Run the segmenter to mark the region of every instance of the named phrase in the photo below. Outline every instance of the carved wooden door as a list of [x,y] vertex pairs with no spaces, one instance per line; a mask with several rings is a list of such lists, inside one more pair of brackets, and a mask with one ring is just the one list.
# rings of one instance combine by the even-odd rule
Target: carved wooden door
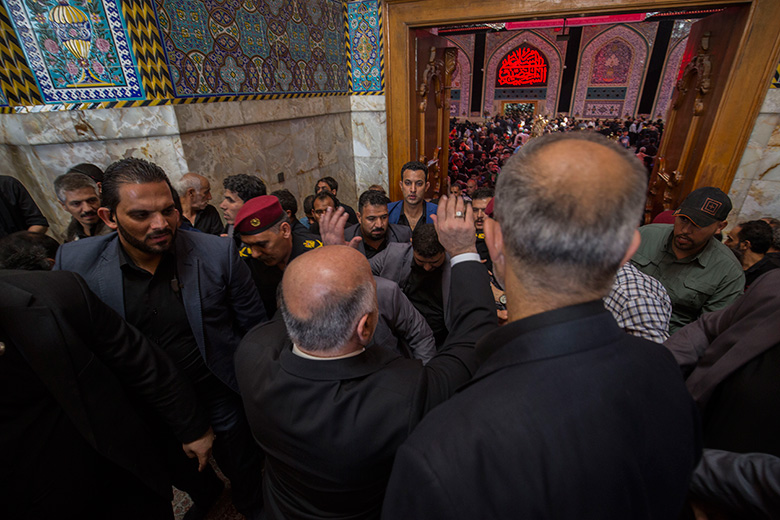
[[726,165],[703,163],[702,154],[711,136],[708,129],[713,123],[723,96],[749,10],[746,6],[735,6],[705,18],[694,24],[691,29],[672,103],[666,117],[666,127],[650,179],[648,199],[645,214],[645,222],[649,223],[661,211],[677,208],[687,194],[699,187],[713,185],[728,192],[730,186],[718,186],[713,173]]
[[411,143],[410,158],[428,164],[430,188],[425,197],[436,198],[447,189],[447,172],[449,148],[450,91],[452,76],[455,70],[457,61],[457,50],[446,39],[422,30],[416,30],[414,34],[413,55],[409,61],[412,68],[409,75],[413,80],[410,86],[412,103],[410,116],[411,126]]

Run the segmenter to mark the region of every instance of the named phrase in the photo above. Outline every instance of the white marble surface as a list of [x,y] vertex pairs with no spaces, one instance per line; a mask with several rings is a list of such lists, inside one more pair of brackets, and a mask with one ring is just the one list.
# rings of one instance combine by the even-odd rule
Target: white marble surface
[[733,209],[729,217],[729,228],[738,223],[767,216],[780,218],[780,89],[769,89],[760,113],[755,124],[729,192],[733,205]]
[[357,194],[363,193],[371,184],[379,184],[388,190],[388,162],[385,96],[351,96],[350,101],[352,109],[351,120],[352,145]]
[[384,95],[354,95],[349,97],[351,112],[361,112],[370,111],[374,112],[378,111],[383,112],[386,110],[386,101]]

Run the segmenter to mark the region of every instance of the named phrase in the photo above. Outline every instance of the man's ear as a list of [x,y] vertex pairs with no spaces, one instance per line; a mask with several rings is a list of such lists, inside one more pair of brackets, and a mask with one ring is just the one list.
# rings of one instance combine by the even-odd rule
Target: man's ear
[[426,182],[425,187],[424,193],[427,193],[430,187],[430,182]]
[[746,251],[751,250],[751,244],[749,240],[744,240],[739,243],[739,249],[742,251]]
[[283,222],[280,226],[280,230],[282,233],[284,238],[288,238],[291,234],[291,227],[290,223],[286,222]]
[[719,233],[728,225],[728,221],[723,221],[719,223],[717,230],[715,234]]
[[375,321],[374,314],[373,312],[362,315],[356,327],[356,334],[361,345],[366,346],[370,341],[373,335],[376,324]]
[[621,262],[621,266],[628,262],[633,256],[636,252],[641,242],[641,236],[637,228],[636,230],[635,228],[631,243],[630,242],[629,247],[624,256]]
[[503,235],[499,223],[490,217],[486,217],[484,223],[485,242],[495,271],[497,271],[502,279],[505,272],[506,264],[506,260],[504,250]]
[[109,228],[113,230],[116,230],[118,226],[114,219],[114,215],[111,214],[110,210],[106,207],[101,207],[97,209],[98,215]]
[[356,212],[356,216],[358,220],[358,222],[362,224],[362,217],[360,211]]

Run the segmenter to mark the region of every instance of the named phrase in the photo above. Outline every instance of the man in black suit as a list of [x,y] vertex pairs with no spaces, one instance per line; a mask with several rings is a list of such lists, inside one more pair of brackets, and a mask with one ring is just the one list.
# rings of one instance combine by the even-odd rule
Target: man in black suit
[[560,518],[599,519],[612,518],[676,519],[683,506],[690,476],[701,452],[697,412],[671,355],[660,345],[624,333],[600,301],[609,292],[617,269],[630,258],[640,241],[636,230],[644,205],[646,186],[645,170],[627,151],[596,133],[555,133],[533,139],[504,167],[496,190],[495,213],[498,221],[485,221],[486,240],[495,271],[506,290],[509,323],[481,339],[476,351],[483,362],[472,380],[424,419],[398,452],[384,503],[383,519]]
[[462,280],[452,299],[455,328],[443,350],[426,365],[380,347],[367,348],[377,323],[376,287],[367,259],[354,249],[344,246],[326,246],[297,257],[285,270],[280,293],[280,307],[282,318],[249,331],[236,352],[236,374],[253,434],[267,454],[264,476],[264,501],[268,518],[378,518],[395,451],[426,412],[450,396],[457,386],[469,380],[475,369],[474,340],[496,327],[496,318],[486,272],[474,247],[472,214],[459,197],[448,202],[445,196],[439,208],[439,237],[453,257],[453,276]]
[[357,244],[357,249],[369,259],[384,250],[389,243],[408,243],[411,239],[411,229],[407,226],[389,223],[388,205],[390,201],[383,193],[369,189],[360,195],[358,203],[358,217],[359,223],[351,226],[344,230],[345,241],[349,242],[358,235],[361,239]]
[[194,390],[167,357],[93,294],[78,275],[65,272],[0,271],[0,404],[0,488],[5,498],[0,502],[0,518],[52,518],[173,519],[171,504],[171,483],[160,454],[159,438],[152,434],[143,411],[131,399],[138,400],[158,413],[191,457],[198,456],[201,469],[206,465],[214,436],[204,411],[198,405]]

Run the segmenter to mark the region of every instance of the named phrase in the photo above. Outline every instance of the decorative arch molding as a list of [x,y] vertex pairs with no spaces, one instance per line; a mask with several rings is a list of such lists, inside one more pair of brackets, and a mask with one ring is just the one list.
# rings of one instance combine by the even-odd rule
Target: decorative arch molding
[[682,61],[687,44],[687,37],[680,40],[675,44],[667,55],[667,59],[664,67],[661,81],[654,107],[652,117],[658,117],[665,118],[671,101],[673,90],[677,81]]
[[624,24],[620,24],[609,28],[603,31],[586,43],[581,54],[575,89],[575,100],[573,106],[572,113],[585,117],[586,99],[595,57],[604,45],[617,38],[621,39],[629,45],[634,52],[633,61],[626,86],[625,97],[621,100],[616,100],[616,104],[620,106],[620,113],[614,115],[621,116],[627,113],[633,115],[635,112],[647,67],[647,63],[649,55],[649,43],[643,34]]
[[[456,88],[460,90],[460,98],[458,112],[457,114],[450,114],[454,117],[464,117],[469,115],[472,72],[472,66],[471,57],[474,52],[474,36],[469,34],[469,37],[446,37],[450,42],[458,48],[458,52],[457,68],[452,81],[452,89]],[[460,86],[455,86],[458,81]]]
[[501,45],[488,57],[484,85],[484,100],[483,111],[492,112],[495,95],[495,88],[497,71],[502,59],[511,51],[523,44],[527,44],[536,48],[546,56],[548,63],[548,78],[545,111],[550,114],[554,113],[560,87],[562,59],[559,49],[548,40],[534,31],[524,30]]

